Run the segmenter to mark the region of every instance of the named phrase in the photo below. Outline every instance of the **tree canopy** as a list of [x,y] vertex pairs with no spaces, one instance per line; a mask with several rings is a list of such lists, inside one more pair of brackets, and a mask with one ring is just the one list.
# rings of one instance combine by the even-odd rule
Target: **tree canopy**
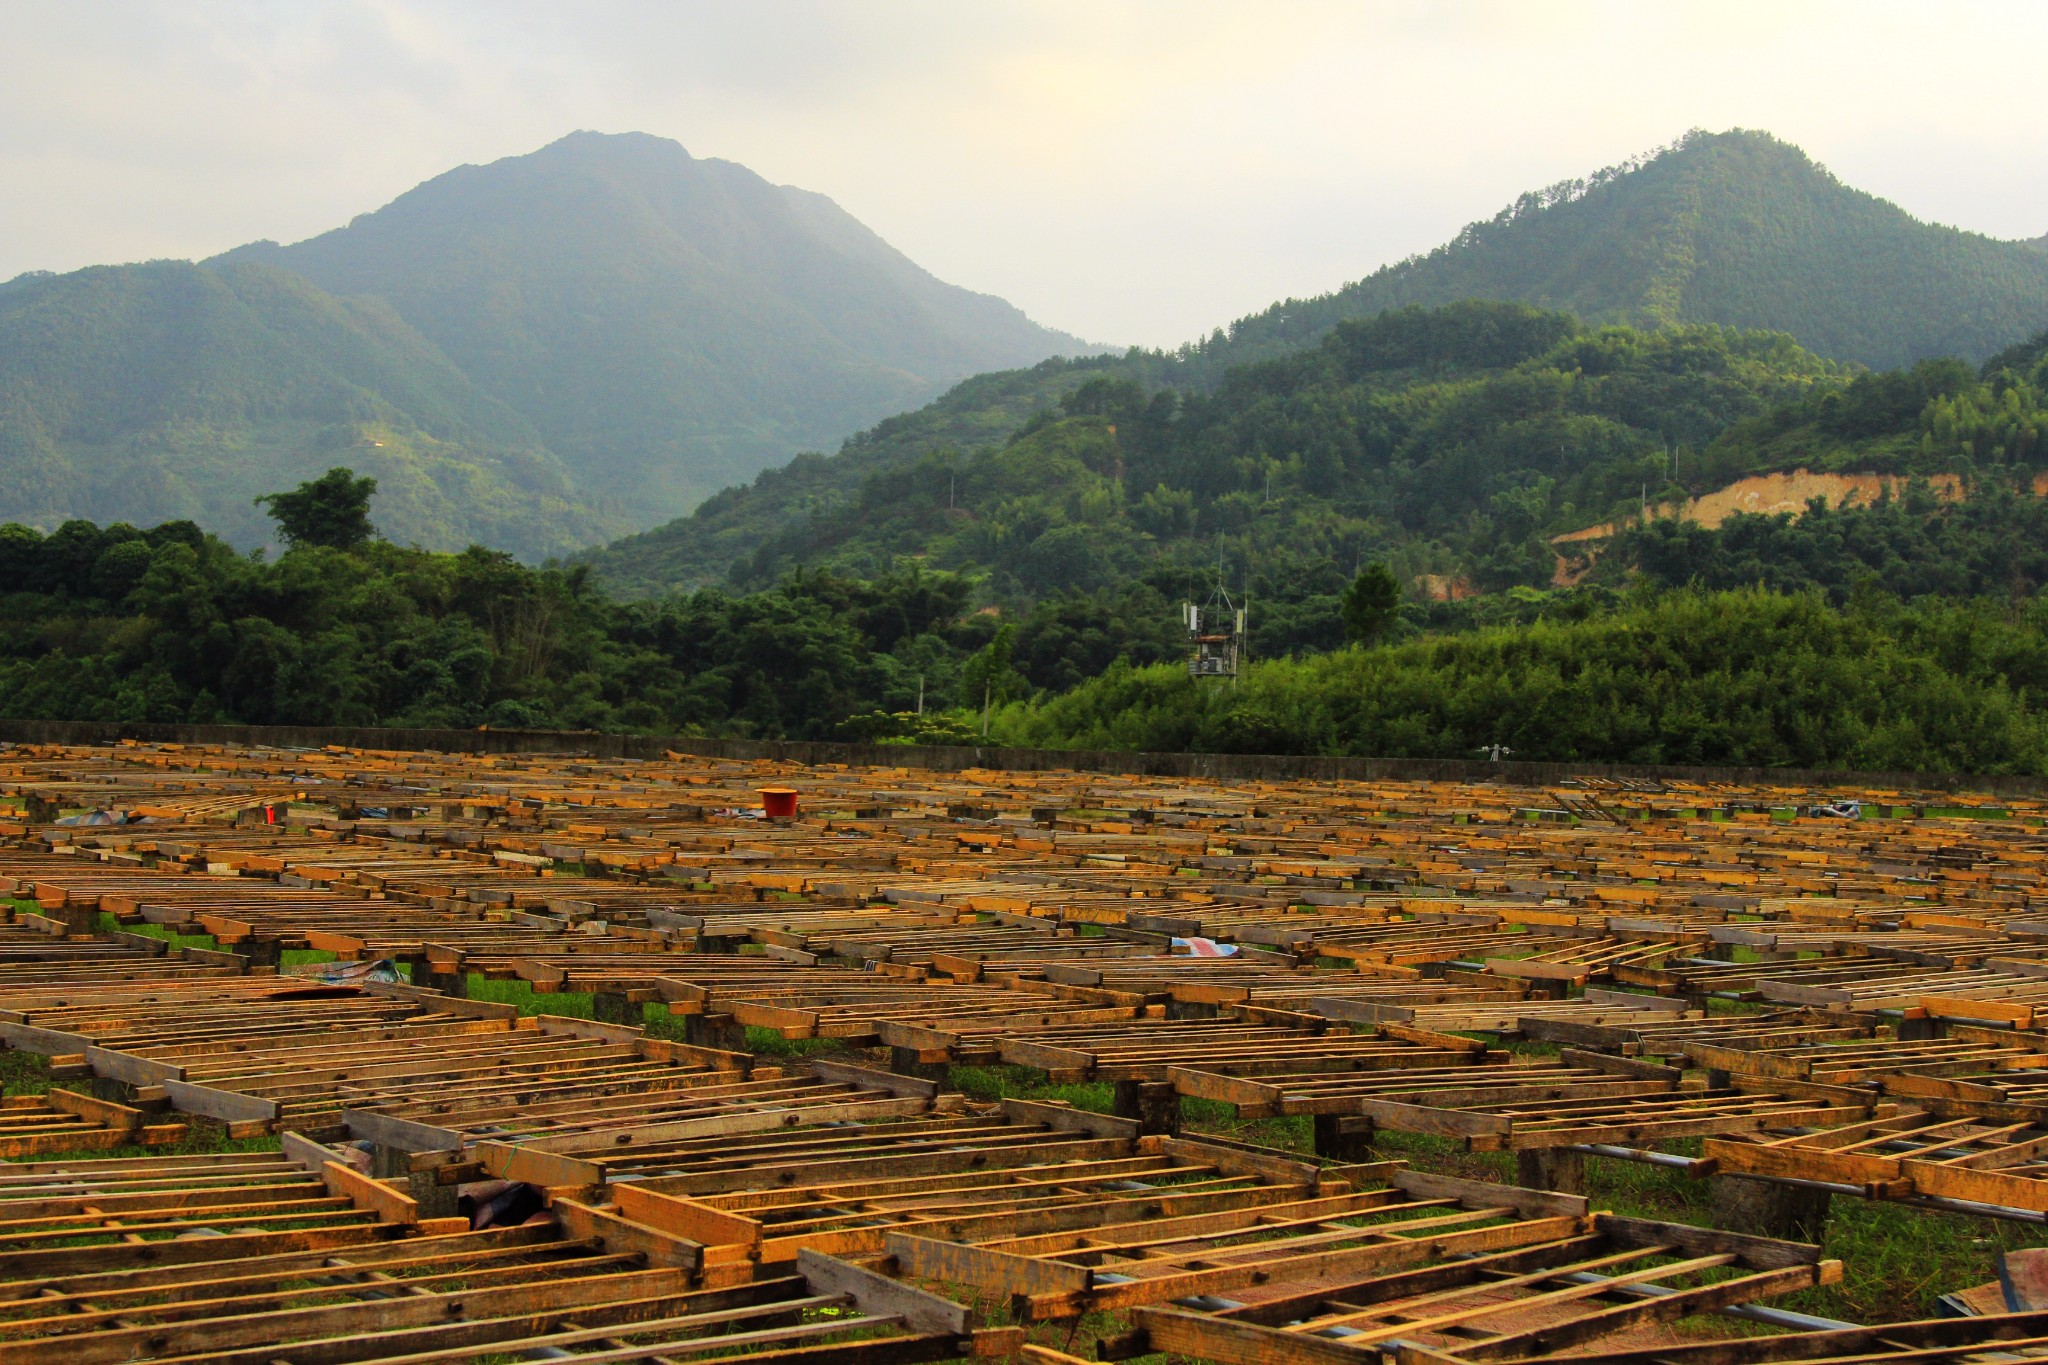
[[369,518],[369,506],[378,488],[375,478],[357,477],[347,467],[335,467],[319,478],[302,483],[295,490],[258,496],[253,502],[266,508],[277,524],[279,535],[289,547],[315,546],[344,551],[359,549],[376,535]]

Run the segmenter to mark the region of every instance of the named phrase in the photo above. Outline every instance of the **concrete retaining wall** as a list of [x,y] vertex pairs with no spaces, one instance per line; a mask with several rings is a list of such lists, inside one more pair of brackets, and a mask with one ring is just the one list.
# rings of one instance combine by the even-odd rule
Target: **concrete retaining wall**
[[1911,791],[1966,791],[2016,796],[2048,793],[2048,778],[1910,773],[1864,773],[1748,767],[1697,767],[1465,760],[1091,751],[646,737],[582,732],[164,724],[0,720],[0,742],[87,744],[132,739],[151,742],[316,748],[324,746],[459,753],[575,753],[607,758],[655,759],[670,751],[716,758],[957,771],[972,768],[1009,771],[1070,770],[1231,780],[1384,780],[1497,781],[1515,785],[1539,785],[1575,777],[1732,783],[1797,788],[1843,786]]

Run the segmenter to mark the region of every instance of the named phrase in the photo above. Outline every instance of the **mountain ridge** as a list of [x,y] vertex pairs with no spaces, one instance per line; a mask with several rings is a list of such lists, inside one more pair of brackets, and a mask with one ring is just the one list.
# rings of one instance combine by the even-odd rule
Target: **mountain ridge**
[[[1381,268],[1326,295],[1282,301],[1231,325],[1236,363],[1280,353],[1342,320],[1409,304],[1434,307],[1461,297],[1494,297],[1572,311],[1591,322],[1705,322],[1791,332],[1803,345],[1833,358],[1885,369],[1935,355],[1953,354],[1976,361],[2048,324],[2048,273],[2033,253],[2048,252],[2048,237],[2025,244],[1922,221],[1888,201],[1846,185],[1796,147],[1759,130],[1695,131],[1662,148],[1583,177],[1525,193],[1488,220],[1476,221],[1436,249]],[[1847,268],[1872,299],[1894,299],[1908,289],[1932,322],[1904,325],[1850,325],[1820,316],[1803,289],[1783,287],[1788,265],[1767,237],[1775,215],[1801,212],[1838,269]],[[1629,250],[1624,242],[1589,231],[1564,271],[1537,268],[1558,263],[1540,251],[1503,261],[1503,247],[1528,248],[1532,239],[1577,226],[1632,194],[1628,214],[1676,201],[1683,206],[1638,235],[1655,250]],[[2025,309],[2001,305],[1970,277],[1987,264],[1993,273],[2017,275]],[[1731,297],[1739,271],[1759,266],[1778,272],[1779,283],[1740,300]],[[1731,173],[1745,170],[1780,193],[1768,200],[1729,191]],[[1638,269],[1638,279],[1586,277],[1585,272],[1603,258]],[[1858,256],[1853,247],[1889,237],[1888,254]],[[1696,234],[1706,227],[1726,228],[1703,254]],[[1954,267],[1928,256],[1936,246],[1961,252]],[[1822,222],[1821,208],[1837,212],[1836,221]]]
[[677,513],[720,487],[930,399],[967,374],[1093,349],[1079,339],[1038,326],[1012,304],[940,282],[820,193],[775,185],[735,162],[694,158],[678,142],[650,135],[576,132],[527,155],[448,170],[345,226],[289,246],[249,244],[213,260],[263,259],[296,271],[332,294],[379,296],[451,357],[478,386],[529,417],[581,486],[627,502],[646,520]]
[[452,547],[481,539],[534,556],[564,553],[587,536],[621,529],[621,521],[576,502],[566,473],[522,417],[475,390],[433,346],[375,300],[333,298],[293,273],[247,261],[215,270],[188,262],[162,261],[19,279],[0,289],[0,508],[12,519],[52,526],[69,518],[150,524],[180,518],[199,520],[248,546],[268,539],[269,522],[251,500],[343,462],[380,479],[385,529],[396,538]]
[[0,286],[0,516],[50,527],[70,517],[145,523],[195,517],[246,548],[267,542],[272,528],[250,501],[344,462],[380,480],[380,524],[394,539],[453,549],[477,541],[532,559],[565,554],[659,522],[721,487],[920,403],[963,376],[1089,346],[1038,325],[1006,302],[941,282],[819,193],[769,183],[737,163],[697,159],[668,138],[581,133],[520,157],[452,170],[331,232],[295,244],[251,243],[200,262],[163,261],[24,275]]
[[[1705,324],[1787,333],[1820,356],[1883,368],[1946,353],[1977,361],[2048,326],[2048,255],[2024,245],[1920,222],[1896,206],[1844,185],[1796,148],[1764,133],[1693,133],[1631,161],[1528,194],[1429,253],[1399,262],[1316,299],[1287,299],[1173,352],[1138,352],[1083,367],[1040,366],[999,383],[985,375],[975,383],[1007,395],[988,409],[983,438],[959,442],[963,458],[998,447],[1034,412],[1052,412],[1066,392],[1104,372],[1189,398],[1214,391],[1241,368],[1308,352],[1341,323],[1474,298],[1503,299],[1572,313],[1588,323],[1659,327]],[[840,453],[789,478],[766,476],[709,500],[693,515],[581,556],[617,587],[637,594],[714,581],[734,569],[733,548],[828,514],[857,498],[863,481],[927,456],[937,432],[975,430],[965,387],[939,404],[848,441]]]

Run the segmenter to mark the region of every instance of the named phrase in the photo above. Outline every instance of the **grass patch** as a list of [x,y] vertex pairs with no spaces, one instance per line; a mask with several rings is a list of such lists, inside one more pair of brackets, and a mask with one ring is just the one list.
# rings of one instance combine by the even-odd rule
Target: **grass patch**
[[467,976],[467,999],[511,1005],[522,1015],[546,1014],[582,1018],[594,1018],[593,995],[586,992],[564,991],[547,993],[534,991],[532,984],[522,979],[495,979],[472,973]]
[[978,1066],[955,1065],[949,1069],[952,1086],[974,1099],[985,1102],[1016,1099],[1046,1103],[1066,1103],[1074,1108],[1100,1113],[1112,1113],[1114,1109],[1114,1086],[1106,1082],[1050,1083],[1044,1072],[1032,1068],[1012,1065]]
[[174,948],[194,948],[219,951],[222,947],[212,935],[204,933],[183,933],[172,927],[141,921],[131,924],[123,924],[111,913],[99,911],[94,922],[94,931],[98,933],[123,932],[138,936],[162,940]]
[[10,1096],[25,1095],[38,1095],[62,1084],[51,1077],[48,1059],[36,1054],[12,1050],[0,1051],[0,1095]]
[[1305,1114],[1256,1119],[1239,1119],[1234,1106],[1197,1097],[1183,1097],[1181,1104],[1184,1132],[1190,1136],[1208,1134],[1233,1140],[1307,1154],[1313,1153],[1313,1119]]
[[746,1050],[757,1055],[791,1059],[798,1059],[819,1056],[835,1056],[851,1051],[842,1039],[832,1037],[789,1039],[772,1029],[749,1025],[746,1029]]

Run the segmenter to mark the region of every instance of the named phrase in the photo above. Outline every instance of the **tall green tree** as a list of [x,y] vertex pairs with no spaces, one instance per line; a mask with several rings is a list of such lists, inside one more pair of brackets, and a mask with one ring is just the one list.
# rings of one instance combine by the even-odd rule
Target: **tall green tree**
[[1347,640],[1354,644],[1371,645],[1384,637],[1398,619],[1401,600],[1400,584],[1391,570],[1383,563],[1376,561],[1365,566],[1343,593],[1340,608]]
[[345,551],[355,550],[367,543],[377,534],[369,518],[369,506],[378,488],[375,478],[356,476],[348,467],[333,467],[319,478],[302,483],[296,490],[259,496],[254,502],[265,507],[278,524],[279,534],[290,547],[319,546]]

